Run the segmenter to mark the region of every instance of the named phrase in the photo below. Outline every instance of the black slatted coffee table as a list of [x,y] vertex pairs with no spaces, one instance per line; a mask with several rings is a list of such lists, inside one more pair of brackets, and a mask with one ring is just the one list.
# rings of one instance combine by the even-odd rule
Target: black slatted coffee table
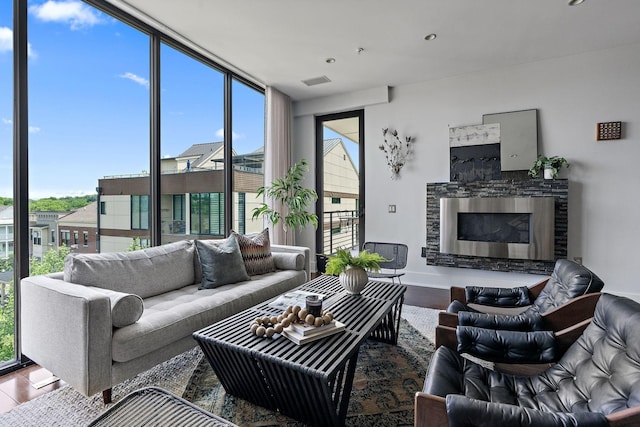
[[230,394],[312,425],[335,426],[344,424],[360,345],[368,338],[375,339],[397,345],[401,309],[406,286],[382,282],[370,281],[361,295],[351,295],[344,291],[336,277],[322,275],[297,289],[325,295],[323,308],[330,309],[336,319],[346,325],[345,331],[310,343],[298,346],[282,335],[275,339],[257,337],[249,332],[249,325],[255,318],[281,314],[281,310],[263,303],[203,329],[193,334],[226,391]]

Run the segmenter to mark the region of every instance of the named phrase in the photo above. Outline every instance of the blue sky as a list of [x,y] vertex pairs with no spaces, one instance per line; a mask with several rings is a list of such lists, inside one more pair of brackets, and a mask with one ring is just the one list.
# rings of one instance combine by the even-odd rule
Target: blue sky
[[[29,3],[29,52],[30,198],[94,193],[98,179],[109,175],[132,174],[148,171],[149,109],[149,41],[146,35],[79,1],[34,1]],[[218,72],[164,45],[161,52],[162,156],[176,156],[194,144],[223,140],[223,76]],[[0,196],[11,197],[12,71],[12,30],[11,1],[1,0],[0,8]],[[264,138],[263,95],[236,82],[234,86],[234,121],[233,138],[235,151],[240,154],[252,151],[261,146]]]
[[[29,1],[28,19],[29,43],[29,118],[30,198],[73,196],[94,193],[99,179],[106,176],[142,173],[149,170],[149,40],[146,35],[77,0],[49,1]],[[218,72],[163,44],[161,51],[161,122],[162,126],[161,155],[175,157],[193,144],[220,141],[223,137],[223,76]],[[12,197],[12,31],[11,0],[0,0],[0,196]],[[241,155],[261,147],[264,140],[264,96],[240,83],[234,83],[233,134],[234,150]],[[357,154],[352,152],[353,161],[357,164]]]

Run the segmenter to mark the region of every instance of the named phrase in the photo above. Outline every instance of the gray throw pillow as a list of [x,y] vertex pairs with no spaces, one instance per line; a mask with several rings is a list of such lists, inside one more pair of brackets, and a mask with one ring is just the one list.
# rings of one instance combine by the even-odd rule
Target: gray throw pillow
[[202,280],[199,289],[209,289],[218,287],[224,285],[250,280],[246,270],[236,237],[231,235],[229,238],[221,240],[196,240],[196,247],[202,270]]

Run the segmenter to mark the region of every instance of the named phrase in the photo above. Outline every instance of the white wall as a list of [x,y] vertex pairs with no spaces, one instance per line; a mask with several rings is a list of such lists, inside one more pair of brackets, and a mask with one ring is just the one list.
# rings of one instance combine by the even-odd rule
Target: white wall
[[[495,283],[500,286],[510,285],[512,280],[527,284],[537,280],[537,276],[427,266],[420,254],[421,247],[425,246],[425,208],[426,182],[449,181],[448,127],[481,123],[483,114],[537,108],[539,115],[539,154],[566,156],[572,166],[560,176],[570,179],[568,258],[582,257],[584,263],[605,281],[605,290],[640,300],[640,289],[633,266],[640,241],[640,222],[636,219],[640,210],[640,173],[640,44],[629,46],[422,83],[392,88],[388,104],[365,105],[365,161],[367,240],[403,241],[409,245],[408,283],[436,286]],[[397,128],[402,136],[410,135],[416,137],[415,154],[402,171],[400,180],[391,180],[385,168],[384,155],[376,148],[382,140],[382,127]],[[313,116],[305,115],[294,120],[294,158],[313,158]],[[623,121],[623,140],[595,142],[596,122]],[[299,235],[298,243],[314,247],[312,230]],[[389,203],[397,205],[397,214],[387,213]],[[331,110],[331,101],[323,98],[322,108]],[[320,115],[330,111],[315,111]]]

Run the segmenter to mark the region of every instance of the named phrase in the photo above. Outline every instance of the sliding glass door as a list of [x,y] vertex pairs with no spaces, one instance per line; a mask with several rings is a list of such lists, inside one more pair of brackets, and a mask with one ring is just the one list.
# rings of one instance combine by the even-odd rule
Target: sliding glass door
[[358,250],[364,241],[365,223],[364,196],[364,111],[349,112],[317,117],[316,122],[317,172],[317,188],[319,188],[318,217],[322,219],[322,226],[318,228],[316,250],[318,254],[329,255],[335,253],[337,249]]

